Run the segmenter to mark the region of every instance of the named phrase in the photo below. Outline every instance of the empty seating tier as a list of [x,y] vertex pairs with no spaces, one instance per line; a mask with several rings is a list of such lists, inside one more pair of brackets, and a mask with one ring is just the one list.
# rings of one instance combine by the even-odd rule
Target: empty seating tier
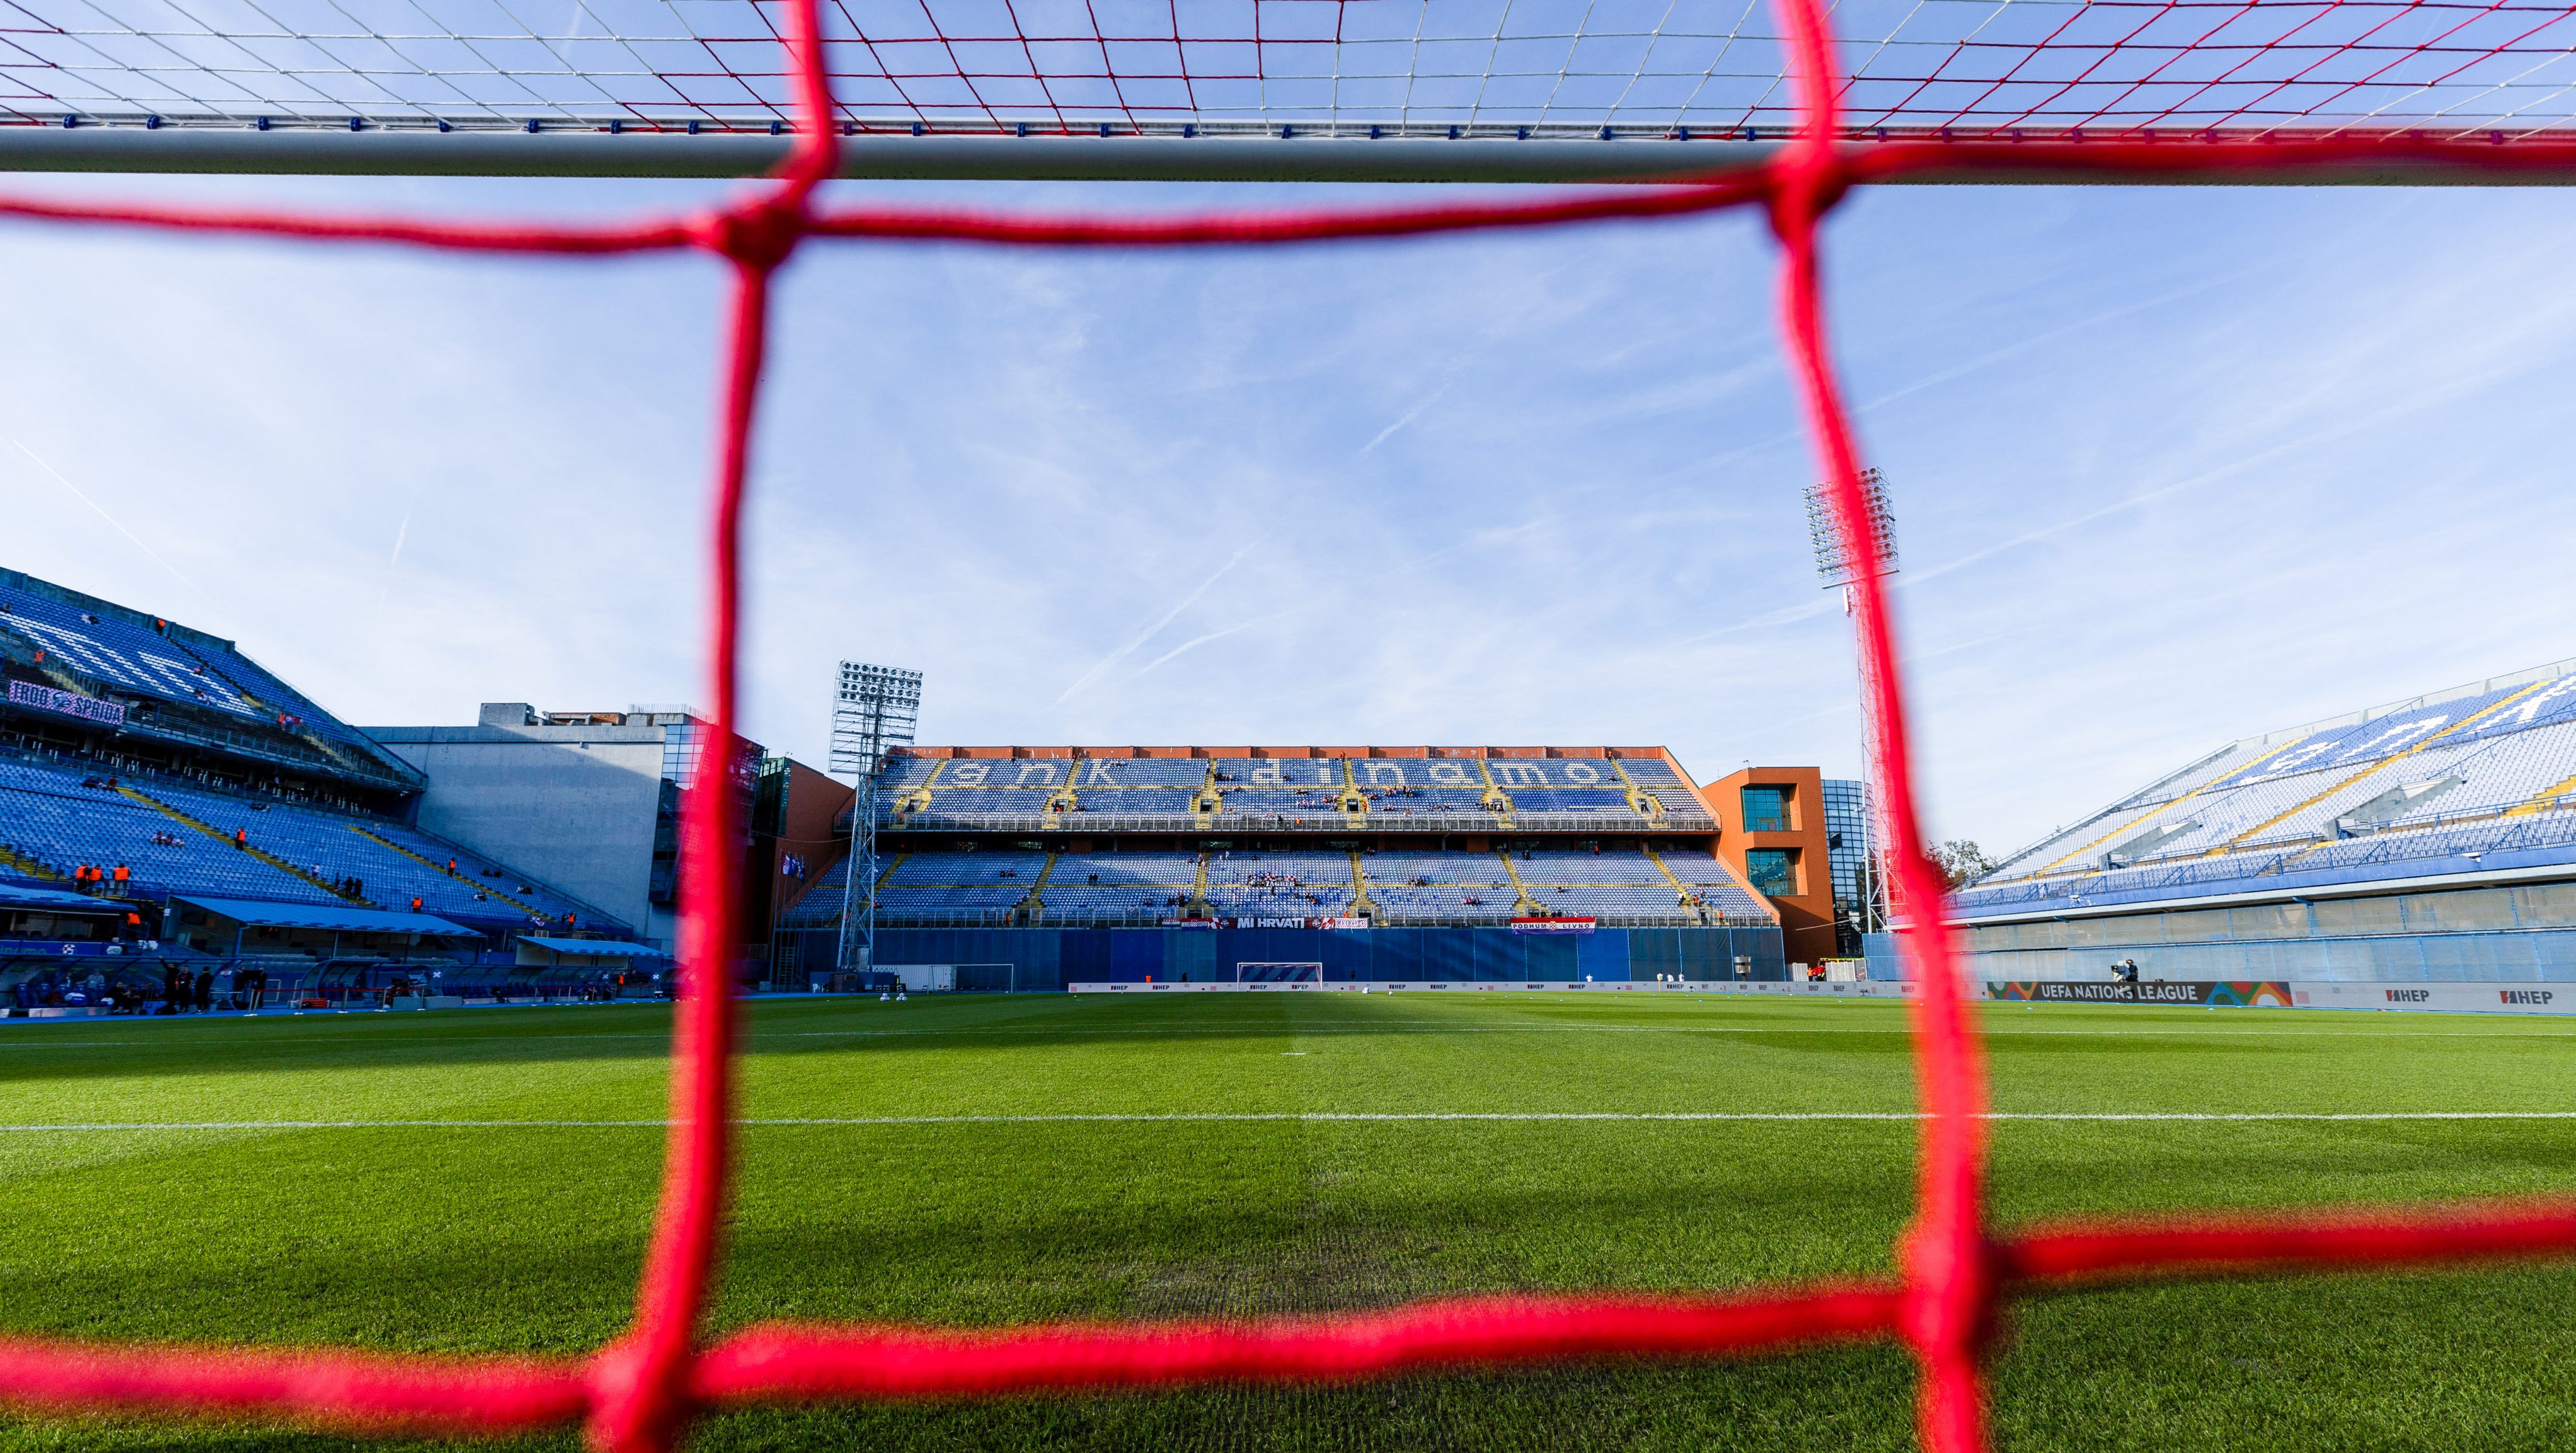
[[76,864],[129,868],[133,895],[154,898],[190,893],[273,902],[334,903],[427,913],[474,927],[572,926],[622,930],[628,927],[480,855],[392,819],[334,812],[287,801],[235,794],[160,776],[114,777],[82,763],[0,754],[0,844],[67,877]]
[[2018,853],[1955,897],[1958,910],[1973,917],[2079,900],[2091,904],[2413,875],[2455,858],[2467,868],[2494,855],[2559,852],[2576,834],[2576,673],[2463,689],[2221,748]]

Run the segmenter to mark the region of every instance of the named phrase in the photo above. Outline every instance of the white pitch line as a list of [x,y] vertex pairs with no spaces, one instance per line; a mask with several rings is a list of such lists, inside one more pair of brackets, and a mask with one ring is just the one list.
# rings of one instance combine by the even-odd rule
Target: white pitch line
[[[1137,1113],[757,1118],[732,1122],[744,1127],[900,1127],[904,1126],[1137,1123],[1621,1122],[1915,1122],[1931,1118],[1924,1112],[1353,1112]],[[669,1128],[670,1119],[281,1120],[192,1122],[85,1122],[0,1125],[0,1132],[262,1131],[267,1130],[552,1128]],[[1976,1117],[1987,1121],[2090,1122],[2347,1122],[2576,1120],[2576,1110],[2560,1111],[2279,1112],[1988,1112]]]
[[[1769,1036],[1914,1035],[1908,1027],[1765,1025],[1477,1025],[1393,1021],[1363,1026],[1304,1026],[1250,1029],[1237,1023],[1168,1025],[1146,1028],[1067,1027],[1059,1025],[939,1026],[807,1031],[754,1031],[746,1041],[746,1053],[759,1053],[764,1039],[839,1038],[976,1037],[1015,1034],[1041,1034],[1085,1038],[1175,1038],[1205,1030],[1224,1031],[1215,1037],[1255,1040],[1388,1037],[1393,1032],[1421,1030],[1438,1035],[1495,1034],[1644,1034]],[[2239,1029],[2192,1027],[2166,1022],[2131,1026],[2064,1029],[1983,1028],[1978,1036],[1987,1041],[2042,1037],[2137,1038],[2184,1037],[2213,1038],[2328,1037],[2357,1040],[2497,1038],[2539,1040],[2576,1038],[2576,1032],[2551,1028],[2410,1030],[2348,1027],[2303,1029]],[[249,1036],[222,1046],[228,1050],[254,1050],[278,1044],[319,1043],[371,1050],[435,1043],[504,1043],[535,1048],[575,1041],[630,1040],[670,1041],[668,1031],[652,1031],[506,1036],[495,1034],[408,1034],[390,1041],[358,1042],[338,1035]],[[13,1042],[0,1036],[0,1050],[120,1047],[197,1047],[211,1041],[91,1040],[45,1036]]]

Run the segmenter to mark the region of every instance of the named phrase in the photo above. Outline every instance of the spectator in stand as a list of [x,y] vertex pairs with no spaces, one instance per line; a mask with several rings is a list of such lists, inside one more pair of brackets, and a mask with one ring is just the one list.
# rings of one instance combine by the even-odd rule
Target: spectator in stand
[[247,846],[247,838],[246,829],[237,828],[233,840],[236,848],[246,850]]
[[422,912],[424,899],[419,895],[415,895],[411,900],[411,912],[418,913]]

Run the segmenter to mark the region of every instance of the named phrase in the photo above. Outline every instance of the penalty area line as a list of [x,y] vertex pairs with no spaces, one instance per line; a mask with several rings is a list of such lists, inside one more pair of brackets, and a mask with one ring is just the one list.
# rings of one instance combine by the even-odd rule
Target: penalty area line
[[[1815,1112],[1351,1112],[1135,1113],[745,1118],[732,1123],[757,1128],[1170,1123],[1645,1122],[1712,1123],[1749,1122],[1917,1122],[1930,1118],[1926,1112],[1819,1111]],[[383,1129],[668,1129],[674,1122],[668,1119],[355,1119],[162,1122],[81,1122],[0,1124],[0,1133],[79,1132],[362,1130]],[[2576,1110],[2562,1111],[2213,1112],[1984,1112],[1975,1118],[1993,1122],[2355,1122],[2576,1120]]]

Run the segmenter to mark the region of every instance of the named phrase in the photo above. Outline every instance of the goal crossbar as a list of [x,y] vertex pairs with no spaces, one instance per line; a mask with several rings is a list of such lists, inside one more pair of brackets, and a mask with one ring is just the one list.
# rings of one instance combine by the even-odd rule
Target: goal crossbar
[[[844,135],[835,174],[847,179],[1516,184],[1678,183],[1755,174],[1775,162],[1785,142],[1774,139],[1447,139],[1236,136],[931,135]],[[751,178],[772,174],[794,149],[793,133],[561,130],[530,132],[86,125],[77,127],[0,127],[0,171],[633,178]],[[1872,180],[1891,183],[2057,184],[2110,181],[2085,160],[2143,144],[2165,144],[2172,164],[2156,171],[2123,170],[2122,184],[2557,185],[2576,183],[2576,143],[2547,137],[2511,138],[2481,148],[2507,165],[2463,165],[2457,142],[2413,156],[2376,147],[2294,171],[2242,166],[2247,151],[2299,151],[2324,139],[2196,135],[2158,143],[2074,141],[2061,137],[2015,142],[1851,139],[1840,148],[1855,159],[1884,144],[1941,149]]]

